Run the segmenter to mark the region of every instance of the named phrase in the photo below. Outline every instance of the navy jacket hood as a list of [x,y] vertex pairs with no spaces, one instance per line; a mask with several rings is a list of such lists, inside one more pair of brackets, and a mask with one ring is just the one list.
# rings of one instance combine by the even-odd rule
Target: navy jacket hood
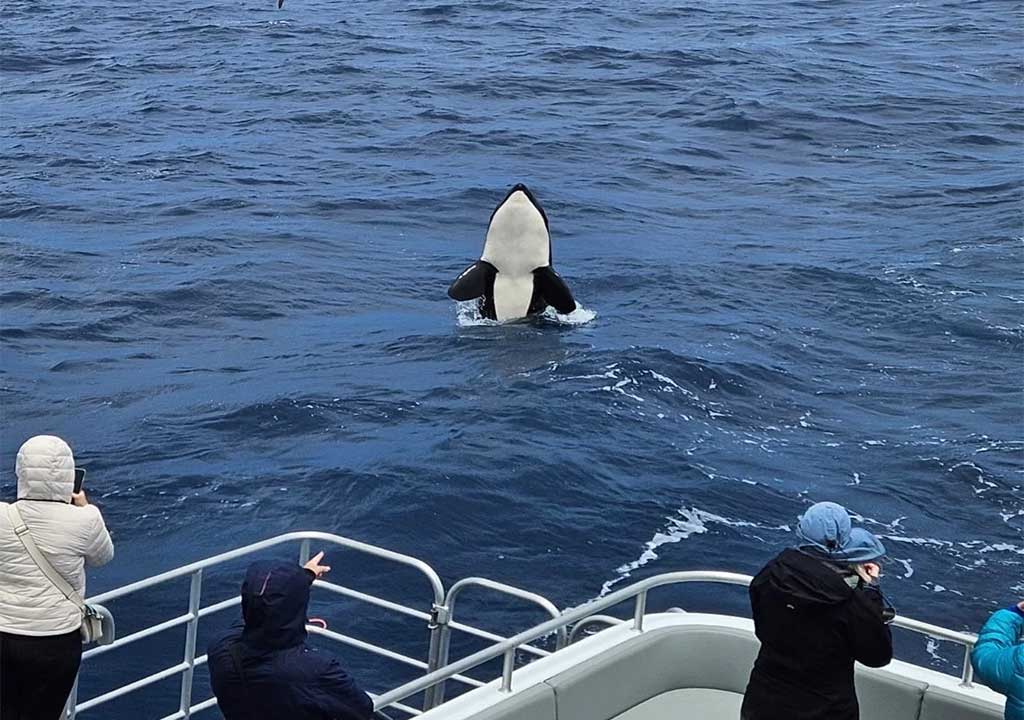
[[241,641],[255,649],[277,650],[300,645],[305,641],[307,634],[305,628],[307,620],[311,585],[314,578],[313,573],[295,564],[275,561],[260,561],[252,564],[248,569],[241,591],[242,612],[245,623]]
[[262,561],[250,566],[243,581],[241,597],[244,626],[237,625],[209,646],[208,657],[211,686],[225,720],[369,720],[373,714],[373,701],[345,671],[337,658],[306,645],[306,625],[313,573],[291,563]]

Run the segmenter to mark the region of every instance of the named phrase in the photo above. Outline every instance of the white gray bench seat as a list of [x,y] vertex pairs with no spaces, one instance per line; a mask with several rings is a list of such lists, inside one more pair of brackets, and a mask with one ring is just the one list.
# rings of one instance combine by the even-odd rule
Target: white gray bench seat
[[651,698],[617,716],[614,720],[702,720],[706,718],[739,718],[743,698],[742,694],[721,690],[701,688],[697,689],[690,688],[670,691]]
[[[648,624],[651,629],[639,634],[624,627],[612,628],[516,672],[512,696],[499,694],[492,685],[454,700],[448,711],[444,705],[424,715],[424,720],[645,720],[738,720],[744,690],[759,647],[749,622],[738,619],[690,615]],[[862,720],[1001,720],[1003,703],[989,690],[964,691],[958,688],[957,679],[897,661],[886,669],[858,668],[856,678]],[[619,643],[600,642],[605,634],[621,636]],[[492,698],[482,704],[465,702],[478,693],[480,698]],[[568,662],[572,653],[580,653],[579,661]],[[589,644],[598,650],[585,653],[583,647]],[[541,671],[547,664],[550,674]]]

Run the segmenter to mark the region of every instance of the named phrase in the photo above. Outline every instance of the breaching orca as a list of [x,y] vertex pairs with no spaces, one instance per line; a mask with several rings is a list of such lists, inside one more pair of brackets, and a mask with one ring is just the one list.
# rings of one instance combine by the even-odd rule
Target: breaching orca
[[464,271],[448,288],[450,298],[461,301],[479,299],[480,310],[484,317],[500,321],[516,320],[541,312],[549,305],[564,315],[576,310],[576,304],[566,282],[551,268],[551,249],[547,216],[525,184],[516,184],[491,215],[481,259]]

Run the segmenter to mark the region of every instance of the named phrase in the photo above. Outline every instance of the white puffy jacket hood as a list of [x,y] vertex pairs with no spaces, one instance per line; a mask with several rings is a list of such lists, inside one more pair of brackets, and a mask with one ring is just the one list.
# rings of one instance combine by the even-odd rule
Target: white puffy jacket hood
[[[71,450],[62,439],[51,436],[38,436],[29,440],[21,447],[16,459],[18,490],[17,510],[38,548],[58,573],[64,577],[82,597],[86,594],[85,566],[99,566],[113,559],[114,548],[100,511],[94,504],[80,507],[70,503],[74,482],[74,460]],[[8,503],[0,502],[0,632],[30,636],[58,635],[76,630],[82,623],[81,610],[57,589],[35,563],[14,531]]]
[[69,502],[74,488],[75,466],[72,450],[65,441],[58,437],[49,435],[39,435],[28,440],[21,446],[16,459],[17,494],[19,499],[47,500]]

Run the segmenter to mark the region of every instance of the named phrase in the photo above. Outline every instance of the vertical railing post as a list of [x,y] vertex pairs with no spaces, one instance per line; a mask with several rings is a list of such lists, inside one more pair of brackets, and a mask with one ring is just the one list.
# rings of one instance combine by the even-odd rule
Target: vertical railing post
[[[431,610],[431,616],[428,626],[430,633],[426,675],[447,664],[449,655],[450,641],[450,611],[448,607],[434,604]],[[442,681],[426,689],[424,696],[424,703],[423,710],[427,711],[443,702],[446,684]]]
[[643,626],[644,616],[646,612],[647,591],[645,590],[639,593],[636,598],[634,617],[634,629],[638,631],[643,631]]
[[973,667],[971,662],[972,646],[968,645],[965,645],[964,664],[964,668],[962,672],[962,679],[961,686],[967,688],[973,687]]
[[515,648],[511,648],[504,653],[503,663],[502,680],[500,690],[506,692],[511,692],[512,686],[512,678],[515,662]]
[[305,565],[311,557],[310,551],[311,551],[310,539],[307,538],[302,540],[300,547],[299,558],[299,565]]
[[77,674],[67,702],[65,707],[63,716],[69,720],[75,720],[77,712],[77,703],[78,693],[79,677]]
[[202,569],[199,569],[192,573],[191,579],[189,601],[189,613],[191,617],[186,627],[186,635],[184,653],[184,662],[187,666],[182,675],[182,681],[179,712],[183,718],[189,718],[190,714],[197,635],[199,619],[199,612],[201,607]]

